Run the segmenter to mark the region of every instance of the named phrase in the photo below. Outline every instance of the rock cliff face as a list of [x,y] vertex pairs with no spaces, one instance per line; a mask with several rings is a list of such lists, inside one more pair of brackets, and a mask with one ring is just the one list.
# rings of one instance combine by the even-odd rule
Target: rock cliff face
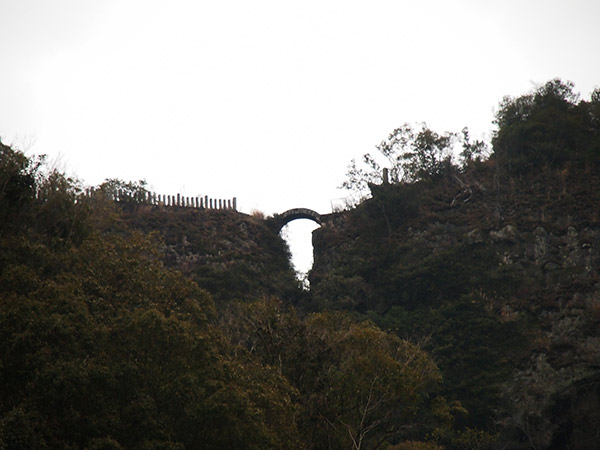
[[401,336],[422,343],[441,367],[446,383],[446,394],[461,401],[471,413],[464,423],[498,431],[500,448],[596,448],[600,439],[600,191],[596,167],[578,167],[513,176],[490,163],[432,184],[374,187],[371,198],[336,221],[314,231],[315,262],[311,276],[314,297],[312,307],[348,309],[367,316]]
[[285,300],[294,300],[299,291],[289,257],[289,251],[284,241],[270,229],[262,218],[251,216],[231,210],[217,210],[182,208],[171,208],[142,206],[135,211],[125,215],[124,219],[132,226],[145,232],[158,232],[164,243],[164,261],[168,266],[176,268],[193,279],[203,288],[210,292],[217,304],[225,302],[255,300],[264,296],[276,296]]
[[495,312],[504,320],[518,320],[519,316],[525,316],[531,324],[524,329],[524,337],[530,342],[524,357],[505,381],[502,392],[506,404],[511,405],[502,424],[512,436],[506,438],[509,445],[526,437],[528,443],[538,448],[594,448],[600,438],[598,427],[600,423],[600,336],[598,328],[600,317],[600,283],[598,279],[599,267],[600,229],[587,227],[577,230],[573,225],[551,234],[541,225],[532,230],[518,230],[516,226],[509,225],[499,230],[491,230],[486,237],[477,232],[477,244],[495,247],[501,265],[512,271],[520,271],[525,275],[529,290],[518,294],[512,299],[494,305]]

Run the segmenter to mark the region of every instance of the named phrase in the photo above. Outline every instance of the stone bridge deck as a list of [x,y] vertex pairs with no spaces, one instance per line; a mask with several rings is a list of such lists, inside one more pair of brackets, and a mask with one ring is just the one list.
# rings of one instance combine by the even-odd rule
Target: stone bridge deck
[[272,219],[268,219],[271,227],[276,231],[279,232],[285,225],[294,220],[301,219],[308,219],[313,221],[320,225],[328,221],[334,214],[320,214],[313,210],[305,208],[295,208],[276,215]]

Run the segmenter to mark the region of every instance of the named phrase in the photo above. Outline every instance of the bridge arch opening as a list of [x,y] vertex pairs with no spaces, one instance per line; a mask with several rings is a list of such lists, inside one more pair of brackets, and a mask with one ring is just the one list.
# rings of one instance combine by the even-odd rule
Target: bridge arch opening
[[273,223],[279,232],[286,225],[292,221],[300,219],[308,219],[313,221],[319,225],[322,223],[321,215],[315,211],[310,209],[304,208],[296,208],[285,211],[284,213],[276,215],[273,220]]
[[302,284],[305,289],[309,289],[308,277],[308,273],[312,268],[313,265],[314,251],[312,243],[312,232],[320,226],[318,223],[311,219],[305,218],[296,218],[286,223],[280,230],[280,236],[287,242],[291,255],[291,261],[297,278]]

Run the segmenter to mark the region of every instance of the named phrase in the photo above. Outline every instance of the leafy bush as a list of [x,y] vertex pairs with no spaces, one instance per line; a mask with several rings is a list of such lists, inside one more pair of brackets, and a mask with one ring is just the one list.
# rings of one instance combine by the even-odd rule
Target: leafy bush
[[[428,128],[426,124],[422,124],[420,130],[414,130],[410,124],[405,124],[390,133],[387,139],[381,142],[377,147],[378,155],[374,156],[368,153],[363,156],[363,167],[357,165],[356,161],[352,160],[348,170],[346,179],[342,184],[343,188],[359,193],[365,192],[370,184],[413,182],[421,180],[435,180],[446,174],[454,168],[453,159],[453,148],[458,136],[452,133],[439,134]],[[464,135],[467,139],[464,144],[472,150],[470,156],[476,152],[475,147],[468,140],[468,131]],[[381,157],[386,163],[385,170],[378,161]]]
[[599,149],[600,128],[598,124],[599,101],[600,95],[596,90],[592,95],[590,102],[579,101],[579,95],[575,93],[573,83],[555,78],[532,92],[515,98],[505,97],[500,104],[495,121],[498,128],[493,139],[494,158],[505,163],[515,171],[525,171],[532,167],[539,167],[543,165],[562,166],[566,161],[600,156]]
[[307,437],[310,448],[368,448],[380,442],[393,441],[408,435],[424,435],[427,421],[430,415],[428,398],[441,381],[439,372],[432,360],[420,348],[391,334],[384,332],[368,321],[357,322],[345,313],[313,313],[302,320],[292,308],[285,310],[280,302],[264,300],[253,304],[240,305],[239,310],[227,321],[231,336],[236,336],[235,340],[255,354],[266,364],[277,367],[299,392],[298,401],[301,407],[300,431]]

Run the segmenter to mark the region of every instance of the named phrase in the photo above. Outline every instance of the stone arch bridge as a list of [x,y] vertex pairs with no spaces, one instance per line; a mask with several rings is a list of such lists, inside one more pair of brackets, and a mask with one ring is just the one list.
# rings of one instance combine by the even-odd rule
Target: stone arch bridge
[[308,219],[313,221],[320,225],[326,223],[334,214],[320,214],[313,210],[305,208],[295,208],[286,211],[280,214],[276,214],[273,218],[269,219],[269,224],[276,232],[280,232],[285,225],[294,220],[301,219]]

